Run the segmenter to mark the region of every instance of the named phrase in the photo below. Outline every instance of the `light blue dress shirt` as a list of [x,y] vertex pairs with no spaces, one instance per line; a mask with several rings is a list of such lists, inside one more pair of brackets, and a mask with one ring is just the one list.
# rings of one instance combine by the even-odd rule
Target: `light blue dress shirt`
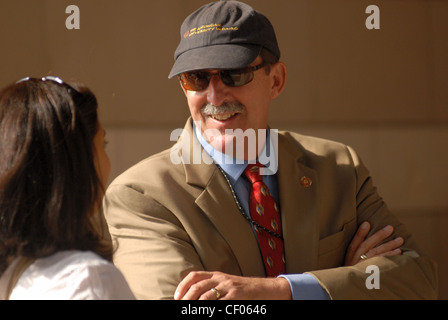
[[[197,138],[200,143],[216,164],[220,166],[227,176],[243,209],[245,214],[250,217],[249,208],[249,199],[251,186],[249,181],[242,175],[249,162],[240,163],[233,158],[220,152],[207,143],[200,133],[198,128],[193,123],[194,131]],[[290,285],[293,300],[328,300],[329,297],[325,290],[320,286],[316,278],[310,274],[287,274],[278,276],[287,279]],[[273,196],[278,204],[280,205],[277,179],[277,175],[274,173],[270,175],[263,175],[263,181],[268,187],[270,192]],[[269,143],[269,150],[277,152],[272,141],[269,128],[267,131],[267,140]],[[270,163],[270,166],[265,169],[277,168],[276,163]],[[269,157],[270,161],[276,161],[277,157]],[[266,152],[265,149],[261,151]]]

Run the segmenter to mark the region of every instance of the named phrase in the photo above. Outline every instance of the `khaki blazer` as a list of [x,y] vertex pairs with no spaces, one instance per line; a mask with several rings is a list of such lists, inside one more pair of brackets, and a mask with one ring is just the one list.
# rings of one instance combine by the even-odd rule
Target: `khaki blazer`
[[[375,188],[367,170],[351,148],[343,144],[288,132],[278,132],[278,179],[287,273],[312,273],[333,299],[435,299],[437,292],[436,265],[418,250],[412,237],[405,228],[390,212]],[[143,160],[119,176],[108,188],[104,203],[104,212],[116,249],[114,260],[138,299],[172,299],[178,282],[191,270],[219,271],[240,276],[265,277],[264,267],[255,236],[248,221],[243,217],[236,204],[226,180],[220,171],[205,154],[200,164],[172,163],[172,152],[191,159],[194,148],[201,148],[193,133],[190,119],[178,141],[171,149]],[[359,225],[365,221],[370,221],[373,233],[391,223],[395,229],[394,237],[401,236],[405,239],[404,254],[389,258],[381,257],[369,259],[351,267],[343,267],[345,252]],[[366,280],[370,273],[366,273],[367,265],[377,265],[380,272],[380,289],[367,289]],[[312,180],[311,186],[301,183],[302,176]]]

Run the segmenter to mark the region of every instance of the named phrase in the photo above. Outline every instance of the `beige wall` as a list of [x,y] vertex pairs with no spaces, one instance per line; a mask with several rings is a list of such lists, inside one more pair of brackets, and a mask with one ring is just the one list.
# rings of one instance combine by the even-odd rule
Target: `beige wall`
[[[267,15],[275,26],[282,51],[282,59],[288,66],[288,83],[284,93],[272,103],[271,127],[292,130],[345,142],[356,148],[370,169],[380,192],[391,208],[408,226],[428,253],[439,262],[440,298],[448,300],[448,257],[446,253],[448,216],[448,1],[412,0],[300,0],[249,0],[245,1]],[[188,111],[177,81],[167,79],[178,40],[179,27],[185,16],[207,1],[189,0],[146,1],[77,0],[0,0],[0,87],[25,76],[58,75],[64,79],[82,81],[94,90],[100,101],[102,123],[107,127],[110,144],[109,151],[113,164],[113,177],[144,157],[170,146],[169,135],[172,129],[183,127]],[[79,5],[81,15],[80,30],[67,30],[65,8],[71,4]],[[380,30],[367,30],[365,8],[371,4],[377,5],[381,11]]]

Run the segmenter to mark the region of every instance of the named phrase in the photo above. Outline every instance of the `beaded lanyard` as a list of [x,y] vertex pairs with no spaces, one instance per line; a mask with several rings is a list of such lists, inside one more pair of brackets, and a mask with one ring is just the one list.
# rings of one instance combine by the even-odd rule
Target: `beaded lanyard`
[[256,228],[261,229],[273,236],[280,239],[284,239],[281,235],[274,232],[264,227],[256,222],[244,212],[244,210],[241,205],[239,200],[233,188],[229,179],[223,169],[218,165],[217,166],[224,177],[230,189],[235,202],[240,212],[244,218]]

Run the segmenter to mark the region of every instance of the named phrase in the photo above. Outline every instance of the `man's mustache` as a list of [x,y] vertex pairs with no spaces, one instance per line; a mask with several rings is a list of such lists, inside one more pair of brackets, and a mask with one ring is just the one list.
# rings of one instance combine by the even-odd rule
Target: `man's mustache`
[[236,102],[226,102],[219,106],[215,106],[214,104],[210,103],[205,104],[201,109],[202,114],[211,115],[234,113],[240,113],[244,111],[245,110],[245,106],[239,102],[235,101]]

